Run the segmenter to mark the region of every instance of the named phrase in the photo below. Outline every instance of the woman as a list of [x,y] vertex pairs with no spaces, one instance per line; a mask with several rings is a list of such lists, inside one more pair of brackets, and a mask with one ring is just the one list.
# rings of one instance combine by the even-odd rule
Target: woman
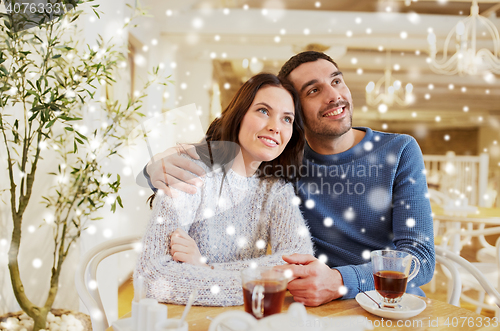
[[[199,291],[194,304],[217,306],[242,305],[243,301],[241,280],[239,271],[252,265],[264,265],[268,266],[284,264],[281,255],[297,253],[312,254],[313,250],[308,230],[301,215],[291,181],[297,179],[295,175],[301,164],[304,137],[299,98],[293,87],[271,74],[260,74],[253,77],[240,88],[229,105],[207,130],[206,144],[199,144],[196,148],[201,160],[197,162],[208,174],[203,186],[194,196],[178,191],[176,198],[158,196],[147,231],[143,240],[143,249],[136,268],[135,279],[142,277],[146,286],[147,296],[163,302],[185,304],[193,288]],[[266,249],[270,244],[272,255],[266,255]]]

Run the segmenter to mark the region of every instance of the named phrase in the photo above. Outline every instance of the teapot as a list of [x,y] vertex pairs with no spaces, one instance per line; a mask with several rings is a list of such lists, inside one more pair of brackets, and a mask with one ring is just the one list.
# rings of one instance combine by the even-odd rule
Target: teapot
[[340,330],[357,331],[372,330],[373,326],[367,319],[362,316],[322,317],[308,314],[303,304],[295,302],[291,304],[287,312],[273,315],[257,320],[251,314],[241,311],[229,311],[222,313],[215,318],[211,323],[208,331],[224,331],[228,330],[237,331],[280,331],[284,330],[291,331],[315,331]]

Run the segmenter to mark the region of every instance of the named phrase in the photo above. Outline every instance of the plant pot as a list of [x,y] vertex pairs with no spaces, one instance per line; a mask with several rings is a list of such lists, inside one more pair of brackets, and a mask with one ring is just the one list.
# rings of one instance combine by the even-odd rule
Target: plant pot
[[[64,309],[51,309],[52,314],[57,317],[62,317],[63,315],[67,315],[71,314],[72,315],[81,322],[84,331],[92,331],[91,321],[89,316],[83,313]],[[18,311],[20,312],[8,313],[0,316],[0,322],[6,322],[8,318],[15,318],[19,319],[24,313],[23,311]],[[1,326],[0,326],[0,330],[7,330]]]

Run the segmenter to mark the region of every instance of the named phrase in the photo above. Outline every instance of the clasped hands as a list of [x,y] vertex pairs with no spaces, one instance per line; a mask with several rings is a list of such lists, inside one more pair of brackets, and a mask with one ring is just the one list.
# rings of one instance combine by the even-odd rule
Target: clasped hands
[[292,270],[292,280],[289,281],[287,288],[293,296],[295,301],[303,304],[306,306],[318,306],[336,299],[342,297],[345,293],[342,276],[338,270],[332,269],[312,255],[308,254],[293,254],[291,255],[283,255],[282,258],[287,264],[274,267],[276,269],[284,271],[287,270]]
[[[282,271],[291,270],[293,274],[292,279],[288,284],[287,288],[293,296],[295,301],[302,303],[307,306],[318,306],[336,299],[342,296],[343,281],[339,271],[331,268],[311,255],[305,254],[294,254],[290,255],[283,255],[283,260],[289,264],[277,266],[274,268]],[[170,243],[170,252],[173,260],[199,266],[210,267],[206,264],[206,260],[201,254],[194,240],[183,230],[179,228],[171,234]]]

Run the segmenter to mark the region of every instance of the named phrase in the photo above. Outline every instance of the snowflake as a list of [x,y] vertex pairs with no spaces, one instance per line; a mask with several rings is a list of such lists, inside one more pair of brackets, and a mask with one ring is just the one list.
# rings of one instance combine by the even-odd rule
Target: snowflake
[[256,242],[256,247],[259,249],[264,249],[266,246],[266,242],[263,240],[261,239]]
[[306,226],[301,226],[300,228],[299,226],[298,232],[299,236],[304,236],[308,235],[309,232]]
[[158,224],[162,224],[164,220],[162,217],[158,217],[156,221],[157,221]]
[[203,212],[203,217],[205,218],[209,218],[214,216],[214,213],[212,209],[208,208],[206,208]]
[[97,287],[97,281],[95,280],[90,280],[88,283],[88,288],[91,290],[95,290]]
[[314,200],[310,199],[309,199],[307,200],[306,200],[305,204],[306,208],[310,209],[314,208],[315,204]]
[[392,154],[388,154],[386,158],[387,163],[393,165],[396,163],[397,159],[396,155],[395,155],[391,153]]
[[284,272],[284,276],[289,279],[293,277],[293,271],[290,269],[286,269]]
[[340,295],[344,295],[347,294],[348,290],[347,287],[346,287],[342,285],[343,286],[340,286],[338,290]]
[[235,233],[235,227],[233,225],[229,225],[226,229],[226,233],[229,235],[234,235]]
[[298,197],[296,196],[292,198],[292,204],[297,206],[301,203],[301,199]]
[[363,146],[364,150],[367,151],[371,151],[373,148],[373,143],[369,141],[367,142],[365,142]]
[[323,222],[324,224],[324,226],[329,227],[331,227],[332,226],[334,222],[332,218],[328,217],[326,218],[325,218]]
[[371,255],[370,251],[368,250],[366,250],[362,252],[362,255],[363,259],[368,260],[370,259]]
[[213,285],[210,289],[211,293],[215,295],[217,295],[220,291],[220,287],[217,285]]
[[324,254],[322,254],[318,256],[318,260],[323,263],[326,264],[326,263],[328,259],[326,255]]
[[247,242],[246,238],[242,237],[239,237],[237,243],[238,247],[242,248],[246,246]]
[[406,223],[407,227],[411,228],[415,226],[415,219],[411,218],[408,218],[406,221]]
[[349,207],[344,213],[344,218],[348,221],[353,221],[356,215],[352,207]]
[[390,195],[390,193],[385,189],[381,187],[379,187],[372,189],[369,193],[367,199],[368,204],[373,210],[380,211],[387,209],[391,202]]

